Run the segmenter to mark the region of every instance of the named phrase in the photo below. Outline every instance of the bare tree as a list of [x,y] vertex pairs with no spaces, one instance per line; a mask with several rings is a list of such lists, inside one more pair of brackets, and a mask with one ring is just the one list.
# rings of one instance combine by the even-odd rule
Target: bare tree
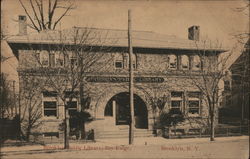
[[43,89],[44,84],[42,80],[38,77],[33,74],[23,72],[22,75],[22,79],[20,82],[21,87],[20,88],[20,97],[22,100],[22,108],[20,116],[20,121],[22,124],[22,129],[23,129],[22,133],[25,137],[26,141],[29,141],[32,130],[38,128],[42,123],[41,116],[42,118],[42,100],[40,94],[40,93]]
[[11,87],[9,81],[8,82],[6,74],[2,73],[1,74],[0,87],[1,91],[0,89],[1,103],[0,101],[1,107],[0,118],[2,118],[9,117],[13,115],[13,109],[14,105],[13,94],[13,90],[11,90]]
[[[51,89],[56,92],[57,97],[62,101],[65,107],[64,112],[65,116],[64,123],[64,148],[69,148],[69,109],[73,100],[76,99],[80,99],[80,103],[81,107],[80,112],[87,112],[89,100],[88,87],[86,79],[87,75],[93,72],[97,72],[103,69],[105,66],[113,58],[108,59],[105,55],[107,51],[110,51],[111,47],[105,45],[107,35],[109,31],[87,28],[80,28],[74,27],[73,29],[60,31],[54,31],[46,33],[47,39],[50,43],[45,45],[41,43],[35,50],[31,43],[30,47],[36,60],[38,64],[38,67],[35,72],[41,76],[46,82],[44,90],[51,91]],[[46,54],[48,55],[48,59],[44,61],[42,57]],[[84,138],[84,134],[80,135]],[[81,127],[84,128],[83,124]]]
[[28,17],[31,23],[27,25],[33,29],[39,32],[43,30],[54,30],[60,21],[66,16],[67,16],[70,11],[70,10],[75,9],[74,0],[50,0],[46,1],[42,0],[31,0],[25,1],[30,5],[25,4],[22,0],[19,0],[20,4]]
[[220,43],[217,42],[213,43],[207,40],[203,40],[205,41],[196,42],[197,49],[194,54],[198,54],[198,58],[196,62],[192,67],[195,67],[199,70],[195,71],[182,71],[188,78],[191,84],[195,86],[200,91],[202,95],[205,99],[205,104],[208,109],[208,124],[210,128],[210,141],[214,141],[214,131],[217,114],[220,98],[221,100],[221,91],[224,89],[219,87],[219,85],[225,75],[227,68],[227,64],[228,60],[231,56],[233,51],[232,50],[223,54],[219,54],[224,51]]

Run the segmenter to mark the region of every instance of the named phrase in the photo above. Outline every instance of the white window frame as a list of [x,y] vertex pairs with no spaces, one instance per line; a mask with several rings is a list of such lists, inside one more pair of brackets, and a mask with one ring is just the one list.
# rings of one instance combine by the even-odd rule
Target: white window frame
[[[183,111],[183,102],[184,104],[183,100],[184,100],[183,96],[184,92],[180,91],[171,91],[171,100],[170,109],[175,108],[173,109],[179,108],[182,113]],[[172,92],[179,92],[183,95],[180,97],[172,97]],[[174,101],[179,102],[180,102],[180,107],[174,107],[172,106],[172,102],[176,102]]]
[[[194,117],[202,115],[201,114],[201,99],[200,98],[201,94],[199,91],[199,97],[189,97],[188,95],[188,103],[187,101],[188,105],[187,103],[188,107],[187,105],[188,109],[187,112],[188,116],[194,116]],[[198,102],[199,103],[198,106],[198,114],[193,114],[189,112],[190,108],[189,104],[190,106],[189,102]],[[197,109],[197,107],[192,107],[195,108]],[[188,92],[191,93],[193,92]]]
[[[58,102],[57,97],[44,97],[43,92],[42,95],[42,110],[43,114],[42,112],[43,117],[48,118],[58,118],[59,114],[58,106]],[[44,103],[45,102],[56,102],[56,116],[46,116],[44,112],[45,112]]]

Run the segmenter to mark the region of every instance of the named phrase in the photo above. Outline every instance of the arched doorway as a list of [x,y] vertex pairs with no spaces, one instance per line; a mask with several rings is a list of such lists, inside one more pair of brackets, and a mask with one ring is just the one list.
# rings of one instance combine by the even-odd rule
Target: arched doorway
[[[129,125],[130,121],[130,110],[129,97],[129,93],[127,92],[123,92],[118,94],[117,94],[110,99],[107,104],[105,108],[104,115],[107,116],[111,116],[115,117],[115,124],[118,125]],[[135,127],[138,128],[147,129],[148,127],[148,113],[147,108],[145,103],[138,95],[134,94],[134,102],[135,122]]]

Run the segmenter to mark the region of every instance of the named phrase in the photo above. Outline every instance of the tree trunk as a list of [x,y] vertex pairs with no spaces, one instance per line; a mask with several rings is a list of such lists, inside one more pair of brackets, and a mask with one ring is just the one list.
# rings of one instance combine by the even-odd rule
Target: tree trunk
[[81,129],[81,139],[85,139],[86,136],[85,131],[85,122],[82,122]]
[[27,128],[26,137],[26,141],[29,142],[30,140],[30,135],[31,131],[30,127]]
[[210,132],[210,141],[214,141],[215,140],[214,137],[215,133],[214,124],[214,115],[215,114],[211,115],[211,119],[210,128],[211,129]]
[[65,123],[64,127],[65,125],[64,130],[64,149],[69,149],[69,120],[68,115],[68,111],[66,108],[65,113],[64,125]]

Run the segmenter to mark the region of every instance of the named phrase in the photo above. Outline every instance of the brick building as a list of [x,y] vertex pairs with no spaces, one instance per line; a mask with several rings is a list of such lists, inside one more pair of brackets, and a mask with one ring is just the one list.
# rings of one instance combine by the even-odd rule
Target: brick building
[[[189,32],[188,39],[180,39],[174,36],[164,35],[152,32],[142,31],[132,31],[134,59],[134,74],[135,88],[134,92],[135,104],[135,118],[136,136],[152,135],[154,120],[158,115],[153,109],[149,99],[157,98],[165,100],[164,107],[165,112],[171,109],[179,110],[186,114],[188,118],[194,118],[202,120],[207,118],[208,110],[205,104],[204,98],[198,88],[192,85],[186,74],[192,74],[199,75],[200,70],[212,65],[224,50],[213,48],[204,49],[199,41],[199,36],[200,28],[197,26],[193,26],[188,29]],[[93,50],[91,51],[102,55],[100,59],[93,64],[91,68],[99,68],[97,69],[88,69],[84,75],[83,82],[83,89],[88,95],[88,105],[87,110],[95,120],[85,125],[87,130],[94,129],[96,138],[101,138],[110,137],[110,131],[112,136],[122,137],[128,128],[129,101],[128,84],[128,47],[126,30],[102,29],[90,28],[90,33],[87,39],[95,39],[98,35],[103,41],[100,45],[105,48],[110,48],[103,51]],[[26,35],[26,31],[20,31],[20,35],[9,38],[8,43],[19,60],[19,67],[20,89],[25,89],[26,86],[21,83],[27,76],[33,79],[44,78],[40,71],[44,69],[54,71],[59,68],[74,65],[77,60],[72,54],[69,49],[68,55],[61,57],[57,48],[62,48],[61,44],[58,39],[62,35],[66,35],[67,48],[73,48],[75,39],[70,37],[71,33],[79,32],[83,33],[86,28],[73,27],[75,28],[58,31],[49,31]],[[59,127],[63,120],[65,115],[64,103],[58,97],[56,91],[52,86],[48,86],[44,89],[38,90],[38,94],[35,101],[40,101],[39,109],[42,113],[42,117],[38,120],[44,123],[32,131],[42,133],[44,137],[51,136],[62,138],[63,134]],[[80,103],[82,99],[76,95],[76,97],[70,101],[69,116],[72,112],[81,110]],[[195,131],[202,125],[192,123],[192,128],[188,122],[184,122],[178,129],[185,131]],[[202,50],[206,52],[206,59],[201,62],[198,52]],[[88,41],[85,44],[88,48],[92,43]],[[22,21],[21,27],[26,18],[18,18]],[[76,92],[81,91],[77,87]],[[31,87],[35,89],[38,85]],[[101,46],[95,45],[94,48]]]

